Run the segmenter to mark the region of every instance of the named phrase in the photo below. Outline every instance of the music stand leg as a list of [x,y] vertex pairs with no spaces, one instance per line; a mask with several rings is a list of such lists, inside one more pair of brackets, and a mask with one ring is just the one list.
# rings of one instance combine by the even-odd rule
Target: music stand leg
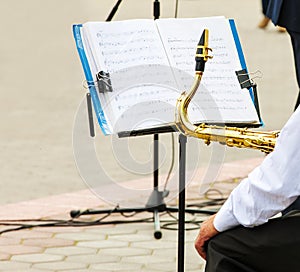
[[162,235],[162,233],[160,227],[160,223],[159,212],[156,208],[153,213],[154,219],[154,235],[155,239],[161,239]]
[[184,266],[185,260],[184,256],[185,250],[185,187],[186,157],[186,145],[187,139],[185,135],[181,134],[179,136],[179,195],[178,218],[178,268],[178,272],[184,272]]

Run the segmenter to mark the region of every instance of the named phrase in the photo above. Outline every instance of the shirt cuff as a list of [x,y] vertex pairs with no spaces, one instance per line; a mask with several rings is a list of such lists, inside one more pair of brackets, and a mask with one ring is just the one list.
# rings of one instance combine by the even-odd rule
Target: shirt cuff
[[231,204],[229,200],[227,200],[223,205],[216,215],[213,223],[217,231],[222,232],[240,225],[239,223],[233,214],[231,207]]

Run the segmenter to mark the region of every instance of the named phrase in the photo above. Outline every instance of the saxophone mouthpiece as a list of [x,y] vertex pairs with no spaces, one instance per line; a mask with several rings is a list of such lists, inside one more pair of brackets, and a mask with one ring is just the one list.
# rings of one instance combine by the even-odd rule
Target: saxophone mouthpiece
[[204,72],[205,66],[206,61],[210,58],[212,58],[212,56],[210,56],[209,57],[208,52],[213,50],[212,49],[208,47],[208,37],[209,33],[208,29],[204,29],[199,41],[197,48],[195,57],[196,63],[195,71],[198,72]]

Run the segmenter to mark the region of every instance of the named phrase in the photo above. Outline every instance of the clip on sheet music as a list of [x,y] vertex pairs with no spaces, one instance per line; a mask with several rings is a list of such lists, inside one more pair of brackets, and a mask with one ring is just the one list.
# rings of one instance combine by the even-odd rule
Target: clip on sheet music
[[99,93],[111,92],[113,91],[112,87],[109,73],[103,72],[105,71],[101,71],[96,74],[97,84],[98,89]]

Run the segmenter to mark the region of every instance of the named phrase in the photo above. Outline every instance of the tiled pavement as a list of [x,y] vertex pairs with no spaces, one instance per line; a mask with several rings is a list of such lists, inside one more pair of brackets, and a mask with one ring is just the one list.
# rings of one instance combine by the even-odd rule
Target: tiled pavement
[[[163,237],[157,241],[153,236],[153,223],[132,223],[128,224],[117,224],[71,227],[39,227],[3,233],[0,237],[0,272],[15,271],[19,272],[26,271],[36,272],[55,271],[72,271],[76,272],[87,271],[142,271],[146,272],[165,271],[177,271],[177,230],[162,229]],[[107,208],[107,205],[88,190],[78,192],[60,195],[24,202],[2,206],[0,212],[0,219],[8,223],[13,223],[12,219],[50,219],[69,220],[69,210],[87,207]],[[249,171],[259,164],[262,158],[257,158],[244,161],[225,163],[218,179],[213,188],[220,190],[226,194],[235,187],[240,178],[246,176]],[[185,271],[194,272],[203,271],[205,263],[196,253],[193,247],[193,242],[198,231],[197,227],[193,230],[186,230],[185,239]],[[196,203],[203,201],[198,194],[198,184],[190,183],[187,189],[187,204],[191,202]],[[148,218],[153,215],[147,212],[138,214],[129,218],[125,218],[118,214],[111,215],[107,220],[132,220]],[[80,216],[79,221],[91,222],[98,219],[104,215]],[[160,215],[162,227],[166,220],[175,220],[168,215]],[[195,225],[186,224],[186,228],[195,228]],[[1,230],[11,227],[2,225]],[[187,214],[186,219],[194,218]],[[177,227],[176,221],[172,227]]]

